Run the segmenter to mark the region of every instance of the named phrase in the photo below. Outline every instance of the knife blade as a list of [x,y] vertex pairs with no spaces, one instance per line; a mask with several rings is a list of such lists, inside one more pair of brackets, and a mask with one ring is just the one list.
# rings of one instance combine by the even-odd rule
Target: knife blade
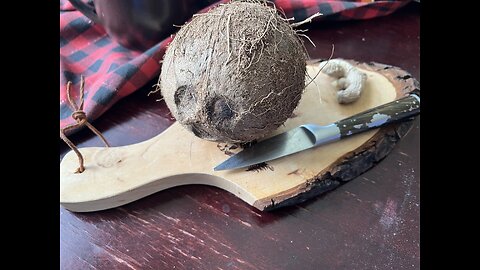
[[322,126],[314,124],[305,124],[283,133],[277,135],[259,142],[250,147],[245,149],[229,158],[215,167],[215,171],[234,169],[246,167],[286,156],[311,148],[339,140],[343,138],[411,118],[420,113],[420,97],[416,94],[411,94],[400,99],[381,105],[330,124]]

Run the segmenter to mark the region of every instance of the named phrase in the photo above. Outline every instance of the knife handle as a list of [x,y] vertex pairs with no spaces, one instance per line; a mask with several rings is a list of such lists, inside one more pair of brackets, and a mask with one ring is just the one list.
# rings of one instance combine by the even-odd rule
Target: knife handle
[[410,95],[388,103],[381,105],[360,113],[334,123],[340,129],[340,138],[342,138],[376,128],[415,116],[420,113],[420,97],[416,94],[410,94]]

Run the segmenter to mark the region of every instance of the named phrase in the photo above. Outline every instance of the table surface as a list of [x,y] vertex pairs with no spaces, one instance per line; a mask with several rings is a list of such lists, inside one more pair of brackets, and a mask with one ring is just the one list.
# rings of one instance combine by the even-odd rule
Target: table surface
[[[401,140],[387,157],[373,168],[355,179],[328,193],[299,204],[269,212],[262,212],[250,206],[228,192],[213,187],[194,185],[172,188],[118,208],[92,213],[73,213],[60,207],[60,264],[62,269],[419,269],[420,255],[420,163],[420,122],[418,116],[411,131]],[[390,16],[368,20],[316,24],[315,29],[308,32],[316,47],[306,44],[310,58],[328,58],[334,43],[336,57],[368,62],[373,61],[397,66],[409,72],[420,82],[419,36],[420,4],[412,3]],[[123,99],[93,124],[103,133],[112,146],[126,145],[143,141],[159,134],[173,123],[165,104],[146,95],[156,81],[152,81],[148,86]],[[86,129],[70,137],[79,147],[102,146],[102,142]],[[60,144],[60,160],[69,149],[64,143]]]

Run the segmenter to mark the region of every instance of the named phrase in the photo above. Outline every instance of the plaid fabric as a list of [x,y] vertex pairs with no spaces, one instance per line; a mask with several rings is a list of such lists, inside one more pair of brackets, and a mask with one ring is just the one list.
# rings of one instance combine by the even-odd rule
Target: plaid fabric
[[[71,116],[72,111],[68,103],[65,86],[68,80],[73,82],[72,93],[75,99],[78,94],[81,74],[85,77],[85,98],[84,109],[90,122],[95,120],[119,100],[137,90],[159,75],[161,66],[159,62],[162,58],[167,46],[171,41],[173,36],[166,39],[144,52],[128,50],[110,39],[101,25],[95,24],[77,10],[66,0],[60,0],[60,127],[62,128],[74,122]],[[409,0],[385,1],[359,0],[330,1],[320,0],[272,0],[277,8],[283,10],[288,18],[294,17],[296,21],[300,21],[320,11],[323,15],[313,21],[330,20],[366,19],[388,15],[411,1]],[[219,3],[225,3],[229,0],[222,0],[217,2],[210,0],[203,0],[203,6],[208,6],[199,12],[205,12]],[[70,133],[77,131],[73,129]]]

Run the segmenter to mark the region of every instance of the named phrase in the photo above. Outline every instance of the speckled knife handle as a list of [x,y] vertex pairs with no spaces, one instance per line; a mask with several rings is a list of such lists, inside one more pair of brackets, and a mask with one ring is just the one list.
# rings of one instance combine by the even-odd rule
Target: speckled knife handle
[[410,94],[410,95],[360,113],[334,123],[339,129],[341,138],[363,132],[375,128],[410,118],[420,113],[420,97],[416,94]]

